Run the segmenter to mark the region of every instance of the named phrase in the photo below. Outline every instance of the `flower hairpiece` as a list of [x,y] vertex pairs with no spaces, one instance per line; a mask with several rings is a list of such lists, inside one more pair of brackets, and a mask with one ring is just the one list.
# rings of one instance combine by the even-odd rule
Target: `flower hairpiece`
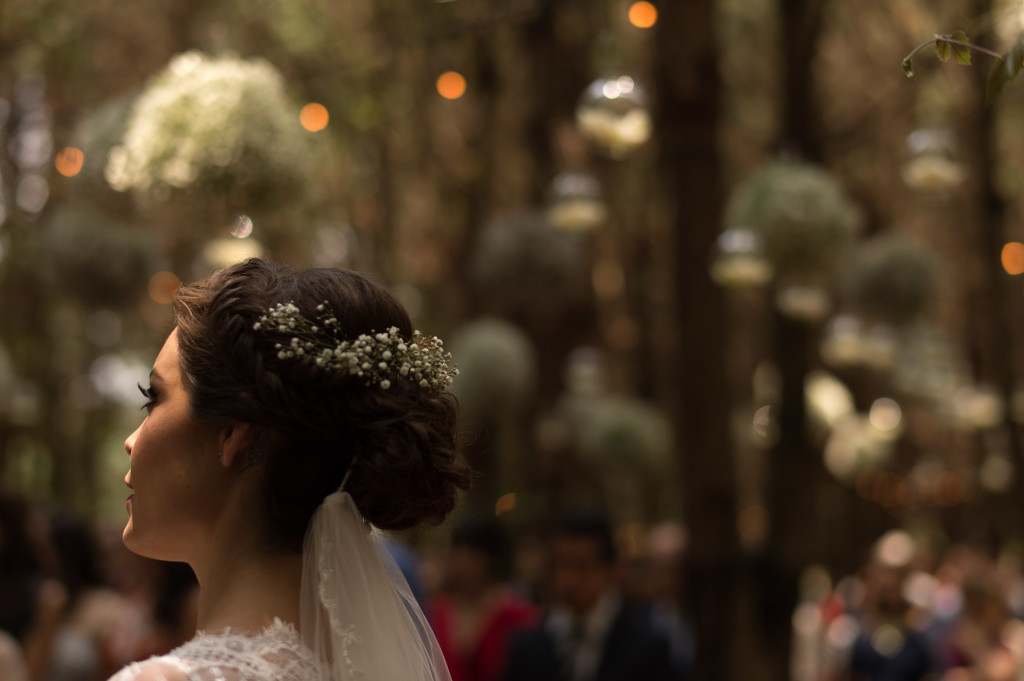
[[325,370],[340,371],[365,379],[367,385],[376,384],[385,391],[390,388],[394,378],[407,379],[422,388],[445,390],[458,374],[458,369],[449,366],[451,355],[443,350],[443,341],[436,337],[427,337],[416,330],[410,339],[403,339],[396,326],[383,331],[360,335],[354,341],[341,338],[338,320],[331,312],[326,302],[317,306],[317,318],[309,321],[293,302],[275,305],[253,325],[253,330],[292,334],[289,344],[276,343],[278,359],[307,359]]

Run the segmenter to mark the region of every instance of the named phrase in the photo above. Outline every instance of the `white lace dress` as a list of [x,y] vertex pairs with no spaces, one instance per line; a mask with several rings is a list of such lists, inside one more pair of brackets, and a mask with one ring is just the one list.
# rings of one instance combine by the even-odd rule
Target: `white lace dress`
[[275,619],[274,623],[255,636],[227,632],[212,634],[200,632],[191,640],[167,654],[129,665],[113,676],[109,681],[310,681],[320,678],[317,674],[318,666],[308,648],[303,645],[294,626]]

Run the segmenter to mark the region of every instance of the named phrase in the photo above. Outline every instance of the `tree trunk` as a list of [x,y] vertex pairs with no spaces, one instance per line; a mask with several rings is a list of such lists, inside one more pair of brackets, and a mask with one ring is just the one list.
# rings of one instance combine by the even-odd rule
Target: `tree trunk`
[[675,365],[668,375],[672,383],[674,419],[681,449],[680,468],[684,515],[690,534],[684,605],[693,621],[697,635],[696,681],[733,679],[736,597],[740,562],[735,520],[736,496],[733,457],[729,440],[724,343],[723,296],[707,274],[707,259],[720,228],[722,191],[716,138],[720,107],[720,86],[712,0],[691,0],[662,4],[663,13],[657,25],[655,43],[656,124],[660,137],[659,171],[671,224],[674,277]]

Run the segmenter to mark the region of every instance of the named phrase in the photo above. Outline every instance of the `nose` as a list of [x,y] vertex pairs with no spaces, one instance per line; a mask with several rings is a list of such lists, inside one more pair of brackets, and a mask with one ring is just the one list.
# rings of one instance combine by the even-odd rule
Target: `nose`
[[140,426],[128,437],[125,441],[125,449],[127,454],[131,456],[133,448],[139,432],[141,428],[141,423]]

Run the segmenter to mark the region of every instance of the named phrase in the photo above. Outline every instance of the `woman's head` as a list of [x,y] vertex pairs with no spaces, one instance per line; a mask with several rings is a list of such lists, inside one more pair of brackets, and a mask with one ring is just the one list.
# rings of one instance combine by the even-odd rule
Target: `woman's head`
[[293,304],[300,318],[313,322],[329,309],[337,330],[323,340],[349,339],[394,328],[408,340],[414,333],[408,315],[393,296],[357,273],[333,269],[298,270],[253,259],[220,271],[204,281],[181,287],[173,304],[180,375],[191,415],[198,423],[219,426],[246,423],[252,437],[240,464],[259,476],[265,540],[274,548],[299,552],[308,521],[325,496],[336,490],[351,467],[346,487],[365,518],[384,529],[402,529],[427,521],[438,521],[454,507],[456,490],[469,485],[469,469],[455,451],[455,411],[451,396],[443,390],[429,389],[395,375],[386,388],[345,371],[318,365],[312,357],[287,356],[278,346],[288,346],[293,332],[261,327],[259,322],[274,306]]

